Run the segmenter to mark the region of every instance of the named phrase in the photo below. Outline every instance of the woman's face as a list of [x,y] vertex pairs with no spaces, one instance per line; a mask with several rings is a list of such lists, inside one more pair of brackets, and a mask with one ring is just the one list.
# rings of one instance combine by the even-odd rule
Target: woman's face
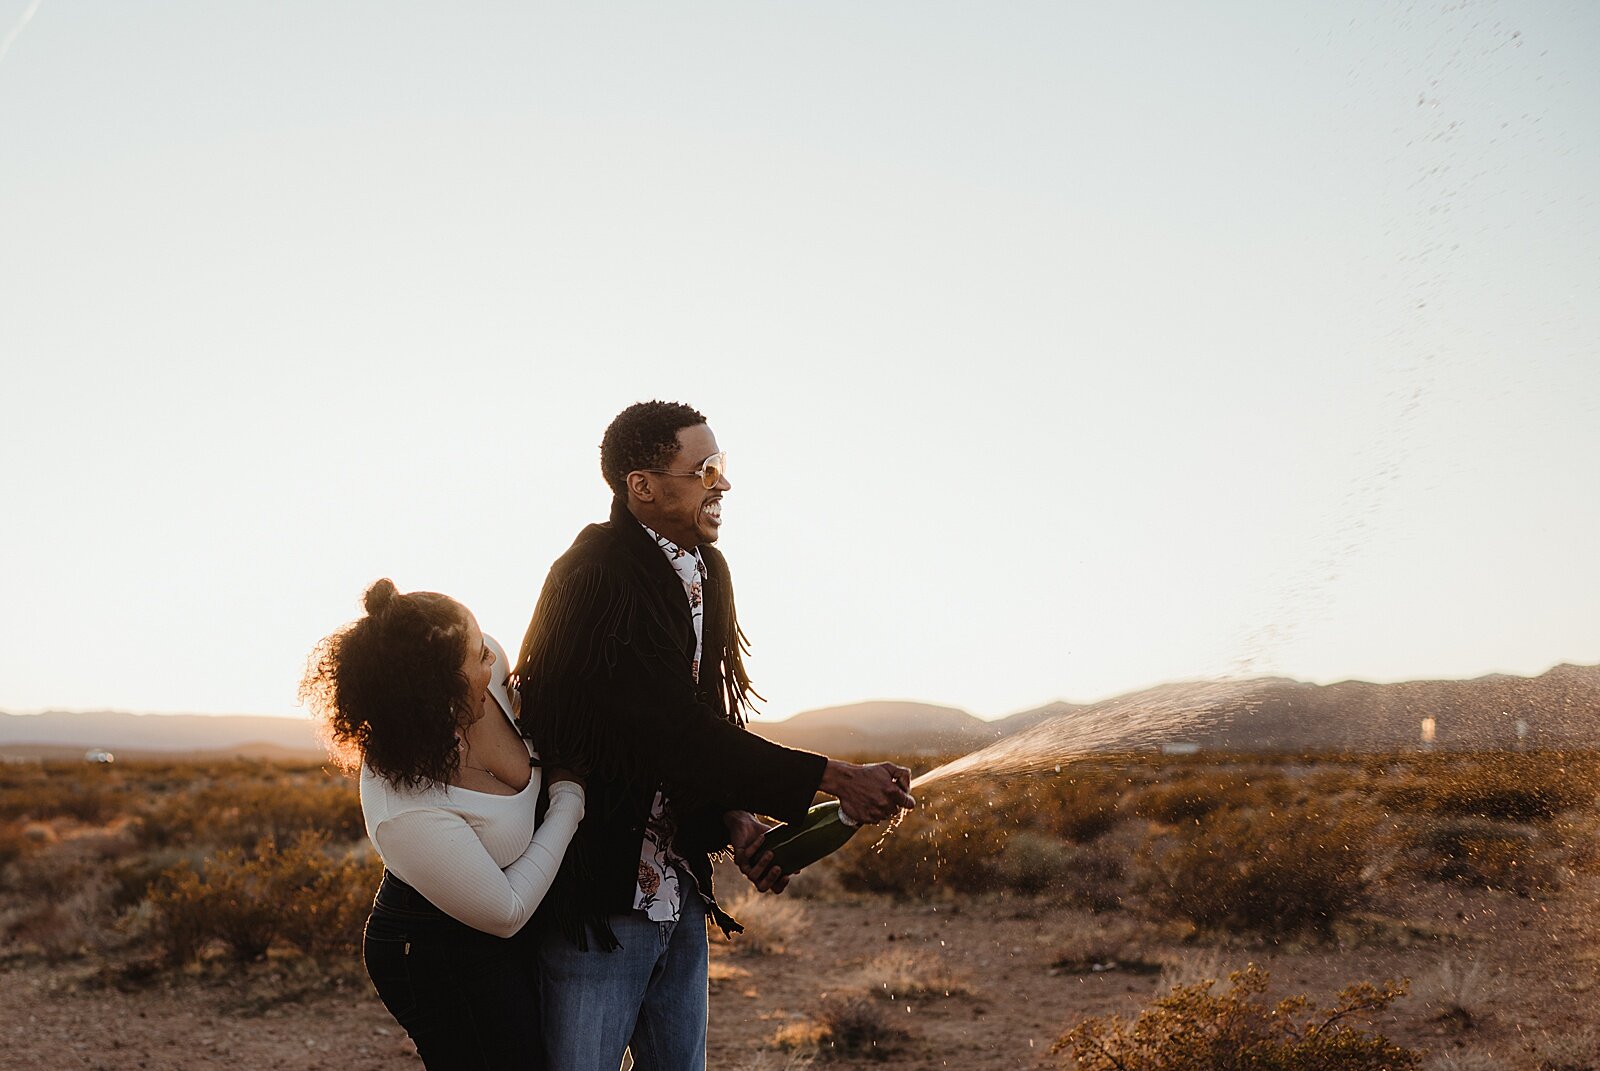
[[476,721],[483,711],[494,661],[494,654],[485,643],[481,629],[470,611],[464,611],[467,628],[466,652],[461,670],[468,683],[469,708],[471,720]]

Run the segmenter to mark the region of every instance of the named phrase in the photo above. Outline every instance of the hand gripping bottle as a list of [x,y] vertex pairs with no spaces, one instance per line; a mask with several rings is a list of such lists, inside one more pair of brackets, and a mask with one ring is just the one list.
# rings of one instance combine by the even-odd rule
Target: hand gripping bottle
[[779,825],[767,832],[756,854],[769,850],[773,852],[775,864],[786,874],[792,874],[839,849],[862,828],[845,817],[837,800],[830,800],[811,807],[804,819],[797,823]]

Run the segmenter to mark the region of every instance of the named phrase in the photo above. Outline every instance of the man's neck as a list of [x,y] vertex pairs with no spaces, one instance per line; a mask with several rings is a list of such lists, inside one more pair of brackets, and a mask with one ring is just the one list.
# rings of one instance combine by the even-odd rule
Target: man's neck
[[637,523],[660,537],[668,540],[681,549],[691,552],[699,550],[699,540],[691,538],[687,540],[679,539],[660,525],[657,520],[648,516],[648,510],[643,514],[636,508],[636,504],[630,499],[627,505],[628,512]]

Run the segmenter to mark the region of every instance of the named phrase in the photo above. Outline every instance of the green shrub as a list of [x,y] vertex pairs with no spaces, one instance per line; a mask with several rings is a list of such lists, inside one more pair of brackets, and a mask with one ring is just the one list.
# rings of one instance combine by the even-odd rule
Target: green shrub
[[1421,1054],[1394,1044],[1381,1035],[1352,1026],[1348,1020],[1382,1011],[1406,991],[1402,983],[1358,984],[1344,990],[1333,1008],[1321,1012],[1304,996],[1291,997],[1271,1006],[1260,999],[1269,982],[1267,973],[1254,965],[1232,975],[1228,991],[1214,995],[1212,981],[1173,989],[1130,1022],[1118,1015],[1087,1019],[1055,1041],[1051,1052],[1068,1054],[1078,1071],[1406,1071],[1419,1067]]
[[1214,815],[1194,831],[1174,835],[1178,843],[1157,857],[1146,891],[1153,907],[1204,928],[1239,928],[1267,935],[1307,931],[1328,934],[1334,922],[1365,901],[1372,823],[1340,815],[1300,811],[1249,812],[1230,808]]

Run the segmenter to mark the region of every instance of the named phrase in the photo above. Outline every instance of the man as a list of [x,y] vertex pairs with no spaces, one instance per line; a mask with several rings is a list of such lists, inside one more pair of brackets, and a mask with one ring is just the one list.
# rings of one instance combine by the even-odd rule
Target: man
[[800,820],[818,790],[836,795],[851,819],[875,823],[915,803],[907,793],[910,771],[890,763],[862,766],[775,745],[742,728],[752,695],[727,565],[713,545],[720,531],[727,462],[702,414],[683,404],[653,401],[629,406],[609,425],[601,445],[601,468],[614,496],[609,522],[587,526],[549,572],[521,650],[517,670],[523,724],[545,762],[575,769],[587,778],[586,814],[539,914],[538,951],[543,1030],[551,1071],[614,1071],[629,1044],[639,1071],[687,1071],[704,1068],[707,979],[706,915],[730,933],[740,929],[715,900],[709,853],[732,846],[741,869],[760,891],[781,892],[786,879],[757,848],[767,825],[754,815]]

